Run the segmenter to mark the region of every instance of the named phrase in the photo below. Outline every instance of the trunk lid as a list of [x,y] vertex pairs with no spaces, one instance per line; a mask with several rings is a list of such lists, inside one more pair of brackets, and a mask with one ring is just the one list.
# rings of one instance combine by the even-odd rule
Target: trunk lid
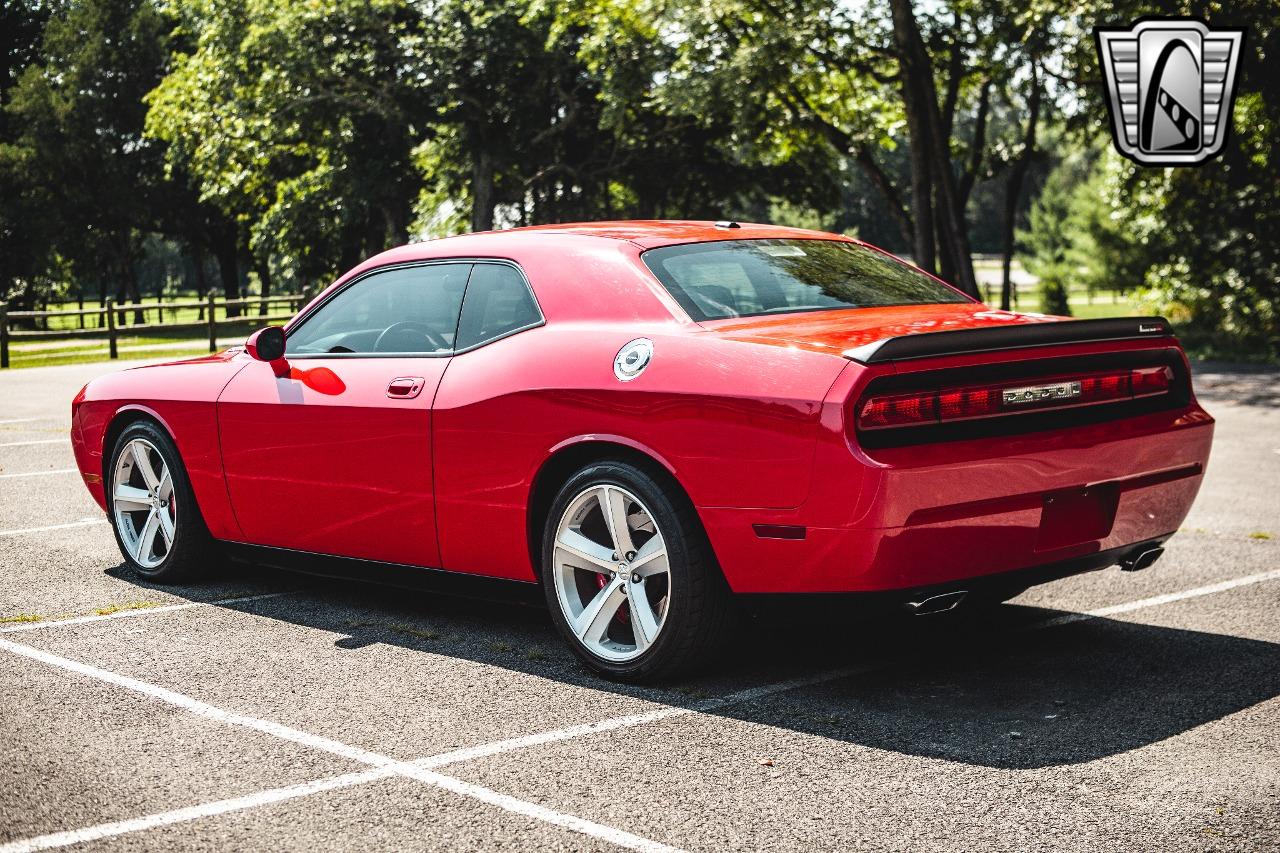
[[1071,319],[1039,314],[1001,311],[979,303],[967,304],[916,305],[880,308],[855,308],[781,314],[708,321],[700,323],[707,330],[730,339],[838,354],[892,338],[929,333],[1067,322]]

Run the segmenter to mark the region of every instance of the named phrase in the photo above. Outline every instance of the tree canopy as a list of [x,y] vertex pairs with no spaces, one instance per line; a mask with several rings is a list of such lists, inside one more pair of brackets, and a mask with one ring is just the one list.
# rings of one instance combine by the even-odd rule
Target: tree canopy
[[1198,169],[1142,169],[1107,152],[1107,118],[1090,27],[1128,22],[1153,9],[1128,2],[963,0],[929,4],[905,0],[457,0],[15,0],[2,11],[6,61],[0,91],[0,289],[27,304],[69,287],[136,296],[142,263],[157,246],[183,254],[197,291],[214,284],[235,296],[249,282],[261,290],[316,288],[369,254],[408,240],[494,227],[601,218],[737,218],[800,223],[854,233],[897,251],[975,294],[974,251],[1004,256],[1004,306],[1011,300],[1010,263],[1016,253],[1062,281],[1141,289],[1223,351],[1280,354],[1276,315],[1280,202],[1275,168],[1277,11],[1267,0],[1163,10],[1250,28],[1233,134],[1222,157]]

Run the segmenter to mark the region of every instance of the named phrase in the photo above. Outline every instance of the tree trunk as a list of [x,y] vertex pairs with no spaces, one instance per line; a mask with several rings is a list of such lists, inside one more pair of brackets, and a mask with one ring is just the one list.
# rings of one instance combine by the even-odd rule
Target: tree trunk
[[914,260],[917,266],[929,272],[936,272],[936,263],[931,172],[932,158],[930,152],[931,141],[928,127],[927,106],[923,102],[926,97],[920,82],[921,77],[932,75],[928,66],[921,68],[921,55],[914,44],[919,38],[910,0],[891,0],[895,40],[900,54],[902,91],[908,127],[912,193],[912,210],[914,222],[913,245]]
[[[932,64],[922,39],[910,0],[891,0],[895,41],[900,57],[909,133],[912,137],[913,194],[918,205],[922,200],[920,191],[916,187],[921,181],[916,172],[926,163],[936,205],[938,248],[944,255],[953,283],[969,295],[978,296],[969,248],[964,212],[958,202],[958,192],[951,162],[948,136],[944,133],[943,120],[939,108]],[[921,248],[933,242],[934,228],[926,228],[917,211],[916,244]]]
[[[224,297],[228,299],[240,299],[240,282],[238,266],[238,254],[234,231],[219,237],[215,249],[215,255],[219,269],[219,278],[223,291]],[[240,315],[240,306],[228,306],[226,313],[226,317],[235,317]]]
[[472,192],[473,206],[471,218],[471,232],[493,230],[493,215],[494,177],[492,157],[482,146],[474,154],[472,174]]
[[856,162],[861,166],[874,185],[878,188],[902,236],[903,245],[914,246],[915,227],[912,218],[892,181],[875,160],[870,148],[865,145],[858,145],[855,154]]
[[255,257],[255,270],[258,276],[260,284],[260,296],[264,299],[260,303],[258,312],[259,316],[266,316],[268,313],[266,298],[271,295],[272,287],[272,279],[270,270],[269,259],[263,259]]
[[1024,142],[1022,150],[1010,169],[1006,183],[1004,212],[1001,299],[1001,310],[1010,310],[1012,305],[1013,289],[1011,278],[1011,264],[1014,247],[1017,209],[1023,182],[1036,146],[1037,130],[1041,99],[1038,68],[1038,60],[1032,59],[1027,123],[1024,134]]

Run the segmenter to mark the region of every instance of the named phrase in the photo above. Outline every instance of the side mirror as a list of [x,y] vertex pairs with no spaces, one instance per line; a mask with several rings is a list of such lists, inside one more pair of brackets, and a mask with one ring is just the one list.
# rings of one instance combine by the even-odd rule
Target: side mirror
[[283,358],[285,353],[286,339],[283,328],[276,326],[268,326],[254,332],[247,340],[245,345],[247,353],[256,360],[267,362],[273,362]]

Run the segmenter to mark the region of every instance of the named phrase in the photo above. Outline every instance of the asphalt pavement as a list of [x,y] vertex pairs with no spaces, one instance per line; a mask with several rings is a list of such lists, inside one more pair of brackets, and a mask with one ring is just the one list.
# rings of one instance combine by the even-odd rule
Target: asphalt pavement
[[1038,587],[992,612],[953,617],[752,621],[736,639],[732,656],[708,674],[656,687],[626,687],[599,680],[580,668],[537,606],[318,579],[229,563],[217,581],[161,588],[124,569],[108,526],[79,481],[66,436],[71,398],[85,380],[123,365],[97,364],[0,372],[0,852],[63,848],[119,850],[544,850],[1280,850],[1280,394],[1280,373],[1198,364],[1197,391],[1218,422],[1215,449],[1198,503],[1160,562],[1142,573],[1104,570]]

